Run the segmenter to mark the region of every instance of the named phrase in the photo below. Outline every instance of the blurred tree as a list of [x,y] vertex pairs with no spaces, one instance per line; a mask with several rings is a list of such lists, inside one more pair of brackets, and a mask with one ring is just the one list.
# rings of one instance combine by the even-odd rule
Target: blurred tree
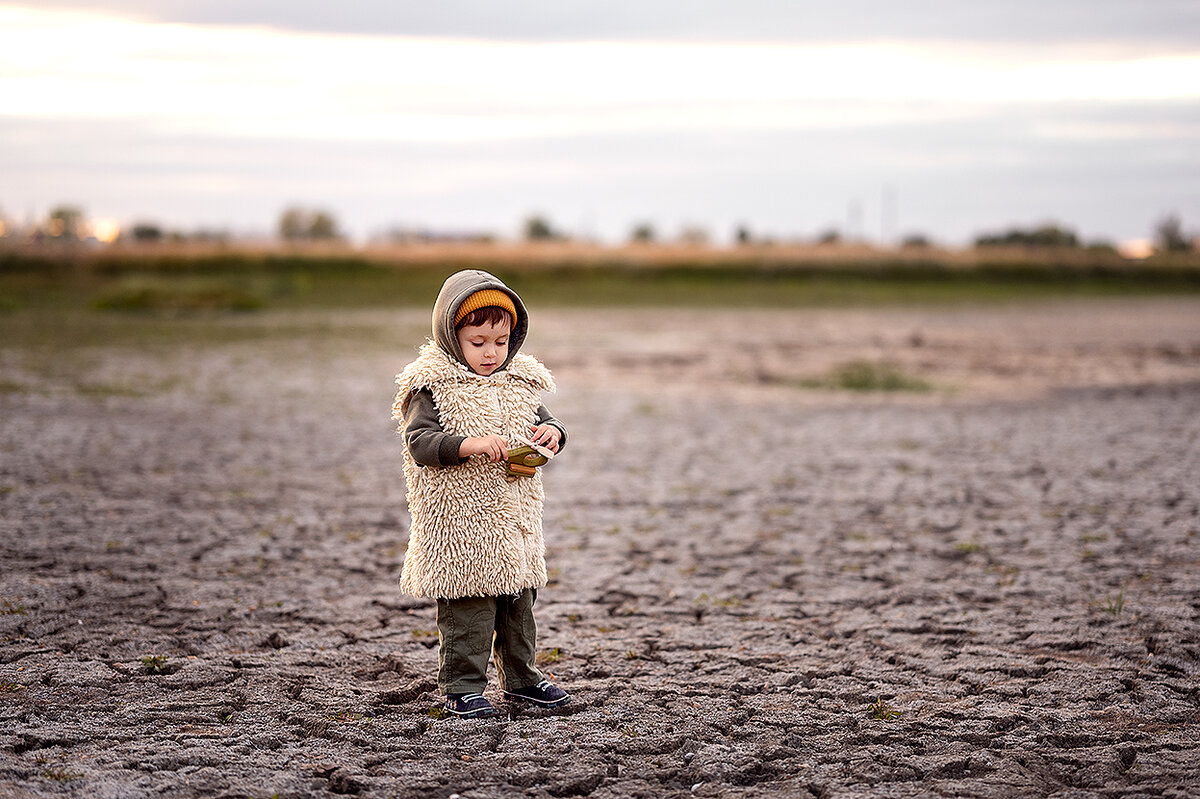
[[1098,239],[1087,242],[1084,246],[1086,250],[1093,253],[1116,254],[1118,250],[1115,244],[1107,240]]
[[752,241],[752,236],[749,228],[745,225],[739,225],[735,232],[735,239],[738,245],[749,245]]
[[280,237],[286,241],[323,240],[333,240],[341,237],[336,220],[330,213],[322,210],[312,210],[293,206],[284,210],[279,219],[278,230]]
[[1159,221],[1155,228],[1155,249],[1160,252],[1186,252],[1192,250],[1192,242],[1183,232],[1181,218],[1176,214],[1170,214]]
[[630,236],[630,240],[635,243],[653,243],[657,237],[654,227],[649,223],[639,223],[633,229]]
[[312,219],[309,228],[309,237],[313,239],[326,240],[339,238],[338,227],[336,221],[333,216],[326,212],[322,211],[317,211]]
[[1058,247],[1078,247],[1080,244],[1077,234],[1073,231],[1050,224],[1039,227],[1032,233],[1032,242],[1035,246]]
[[76,206],[60,205],[52,210],[47,219],[46,232],[50,237],[66,241],[80,241],[83,230],[85,217],[82,209]]
[[931,241],[926,235],[919,233],[914,233],[904,237],[901,243],[902,248],[909,249],[924,249],[932,246]]
[[139,222],[134,224],[131,230],[131,235],[134,240],[138,242],[156,242],[161,241],[164,237],[164,233],[161,227],[154,223],[148,222]]
[[1051,224],[1046,224],[1030,230],[1018,228],[1013,228],[1003,233],[987,233],[976,236],[975,247],[1010,246],[1041,247],[1059,247],[1074,248],[1081,245],[1074,231]]
[[554,230],[549,221],[540,215],[535,215],[527,218],[524,227],[525,238],[529,241],[545,241],[556,240],[562,238],[560,234]]
[[307,214],[301,209],[293,207],[285,210],[279,219],[278,228],[279,236],[283,239],[289,241],[304,239],[307,231]]
[[826,245],[839,244],[842,240],[841,233],[835,228],[831,228],[818,235],[817,240],[817,244]]

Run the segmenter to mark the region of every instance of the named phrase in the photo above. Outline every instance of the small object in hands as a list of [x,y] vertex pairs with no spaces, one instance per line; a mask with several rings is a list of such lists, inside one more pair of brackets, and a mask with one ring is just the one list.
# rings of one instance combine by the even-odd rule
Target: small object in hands
[[521,441],[521,445],[508,449],[506,474],[511,478],[535,476],[537,467],[544,465],[554,457],[554,453],[546,447],[527,441]]

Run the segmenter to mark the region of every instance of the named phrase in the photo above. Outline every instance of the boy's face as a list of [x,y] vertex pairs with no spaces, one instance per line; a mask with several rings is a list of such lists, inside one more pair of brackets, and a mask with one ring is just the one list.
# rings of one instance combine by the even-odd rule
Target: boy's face
[[510,320],[505,318],[500,324],[465,325],[457,330],[457,339],[467,364],[476,374],[488,376],[507,360],[511,325]]

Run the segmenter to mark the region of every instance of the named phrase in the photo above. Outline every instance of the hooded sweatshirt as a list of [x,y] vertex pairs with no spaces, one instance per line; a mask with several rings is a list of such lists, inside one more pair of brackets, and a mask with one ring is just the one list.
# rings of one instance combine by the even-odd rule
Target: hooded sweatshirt
[[[528,315],[518,295],[493,276],[479,270],[466,270],[447,278],[433,308],[432,339],[421,347],[417,358],[398,375],[393,417],[403,422],[405,440],[404,469],[412,525],[400,582],[403,591],[417,596],[446,599],[507,594],[546,585],[546,572],[541,522],[543,491],[540,475],[512,480],[506,479],[504,463],[491,463],[485,455],[458,458],[458,448],[465,437],[497,434],[513,440],[517,436],[528,437],[531,425],[549,422],[566,433],[540,402],[540,391],[554,391],[553,376],[537,359],[519,352],[528,328]],[[491,375],[482,376],[469,369],[457,341],[453,320],[459,306],[473,293],[485,289],[499,289],[511,298],[518,314],[510,331],[508,359]]]

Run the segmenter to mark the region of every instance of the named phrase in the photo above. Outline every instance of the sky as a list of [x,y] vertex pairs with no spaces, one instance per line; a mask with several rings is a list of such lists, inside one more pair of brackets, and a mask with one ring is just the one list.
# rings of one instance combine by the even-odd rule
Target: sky
[[1148,237],[1164,215],[1180,215],[1187,231],[1200,231],[1200,4],[1192,0],[993,0],[844,0],[836,4],[798,0],[541,0],[445,2],[76,1],[0,4],[0,215],[13,226],[39,219],[63,203],[120,226],[149,221],[171,229],[270,234],[286,206],[328,210],[357,242],[397,228],[519,236],[523,220],[539,214],[564,233],[618,244],[639,223],[650,223],[664,240],[698,227],[723,244],[739,226],[777,240],[810,239],[828,230],[888,245],[914,233],[956,247],[983,233],[1055,222],[1088,238],[1119,242]]

